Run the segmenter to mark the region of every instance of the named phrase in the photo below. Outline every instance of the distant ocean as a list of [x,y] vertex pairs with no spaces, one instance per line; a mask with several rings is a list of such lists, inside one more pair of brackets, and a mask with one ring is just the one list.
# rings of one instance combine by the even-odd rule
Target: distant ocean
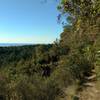
[[15,46],[19,46],[30,45],[34,45],[30,43],[31,44],[27,43],[0,43],[0,47],[4,47]]

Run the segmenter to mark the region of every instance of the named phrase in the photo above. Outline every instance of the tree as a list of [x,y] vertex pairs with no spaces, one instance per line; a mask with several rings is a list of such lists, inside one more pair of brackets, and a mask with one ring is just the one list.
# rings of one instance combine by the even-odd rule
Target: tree
[[[100,19],[100,1],[98,0],[65,0],[61,0],[60,4],[59,4],[58,8],[62,14],[60,15],[67,15],[67,21],[68,19],[70,23],[69,24],[64,26],[64,31],[61,35],[61,45],[64,45],[69,48],[70,51],[67,56],[68,58],[68,63],[66,67],[70,66],[69,67],[70,70],[73,74],[73,76],[77,76],[75,77],[82,81],[85,77],[91,75],[91,70],[96,67],[95,64],[96,55],[95,51],[96,49],[95,45],[98,38],[100,38],[99,35],[100,30],[99,25],[100,27],[100,22],[97,21]],[[100,42],[99,40],[98,42]]]

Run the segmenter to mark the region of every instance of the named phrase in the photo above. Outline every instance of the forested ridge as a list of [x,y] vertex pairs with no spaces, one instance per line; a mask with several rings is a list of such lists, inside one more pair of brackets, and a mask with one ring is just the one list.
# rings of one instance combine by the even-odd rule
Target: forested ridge
[[[63,23],[64,27],[64,29],[60,36],[60,39],[55,41],[53,44],[41,45],[20,46],[12,47],[0,47],[0,100],[99,100],[100,98],[99,93],[100,95],[100,39],[100,0],[60,0],[58,7],[58,9],[60,12],[59,17],[58,15],[58,20]],[[62,22],[61,20],[63,16],[66,18],[67,22]]]

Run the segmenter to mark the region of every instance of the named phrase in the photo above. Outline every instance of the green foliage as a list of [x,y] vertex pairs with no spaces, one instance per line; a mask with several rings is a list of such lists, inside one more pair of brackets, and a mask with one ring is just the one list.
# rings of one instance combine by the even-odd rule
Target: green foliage
[[[58,64],[54,64],[58,61],[59,52],[55,52],[58,50],[57,46],[53,45],[35,45],[37,46],[11,47],[1,47],[0,50],[0,58],[4,58],[2,59],[0,59],[2,64],[1,63],[0,73],[1,71],[1,78],[2,78],[0,82],[0,95],[2,99],[0,100],[55,100],[56,96],[59,95],[61,90],[60,89],[56,83],[56,82],[52,80],[51,75],[54,71],[57,65]],[[3,78],[2,76],[3,74],[4,76]],[[52,51],[53,53],[50,52]],[[53,52],[52,50],[53,48]]]
[[92,72],[90,71],[94,68],[96,68],[95,64],[96,60],[96,56],[97,48],[100,49],[99,46],[94,46],[99,43],[100,37],[100,30],[99,26],[100,22],[97,21],[100,20],[100,16],[99,15],[100,13],[99,8],[100,10],[100,5],[98,5],[100,2],[98,0],[92,1],[94,0],[61,0],[61,2],[58,8],[62,13],[62,15],[68,13],[68,18],[66,19],[70,20],[70,25],[66,25],[64,28],[64,32],[61,35],[61,45],[65,46],[65,47],[69,48],[69,52],[67,56],[66,54],[68,60],[66,66],[67,67],[69,67],[69,69],[72,73],[73,77],[74,76],[81,81],[83,81],[85,77],[91,75]]

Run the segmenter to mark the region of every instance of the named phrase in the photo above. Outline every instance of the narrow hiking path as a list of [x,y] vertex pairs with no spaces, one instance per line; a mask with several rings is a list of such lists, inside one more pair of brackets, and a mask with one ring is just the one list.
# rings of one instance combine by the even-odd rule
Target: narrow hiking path
[[100,100],[100,85],[99,86],[96,84],[100,84],[98,82],[99,82],[96,77],[97,77],[96,74],[95,69],[92,70],[92,75],[88,77],[86,77],[87,81],[87,82],[83,84],[84,86],[83,85],[83,90],[78,93],[78,95],[79,99],[77,100]]
[[100,81],[97,81],[96,76],[95,70],[91,71],[93,72],[91,76],[85,78],[88,80],[82,85],[81,90],[77,90],[78,87],[77,86],[73,86],[69,87],[68,88],[64,90],[65,96],[64,98],[60,99],[61,100],[100,100]]
[[100,89],[97,87],[96,82],[92,82],[87,84],[89,85],[87,87],[83,87],[85,88],[80,92],[79,92],[78,96],[79,94],[79,100],[100,100]]

